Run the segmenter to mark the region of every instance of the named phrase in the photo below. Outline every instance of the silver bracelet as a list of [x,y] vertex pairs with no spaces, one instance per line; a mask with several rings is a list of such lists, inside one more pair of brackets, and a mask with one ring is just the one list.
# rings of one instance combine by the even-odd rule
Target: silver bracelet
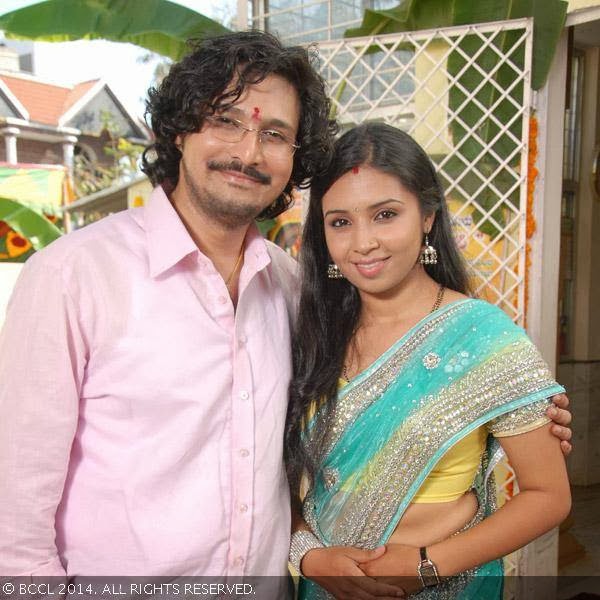
[[323,548],[324,546],[312,532],[305,530],[298,530],[291,537],[289,556],[289,561],[299,574],[303,576],[301,569],[301,564],[302,560],[308,551],[317,548]]

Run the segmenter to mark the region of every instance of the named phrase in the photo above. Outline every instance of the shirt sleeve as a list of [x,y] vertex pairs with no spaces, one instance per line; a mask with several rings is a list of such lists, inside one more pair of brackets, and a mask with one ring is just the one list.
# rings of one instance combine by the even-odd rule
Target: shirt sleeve
[[544,399],[516,409],[493,419],[487,423],[488,431],[495,437],[506,437],[521,434],[539,428],[552,420],[545,414],[547,409],[552,403],[550,399]]
[[61,277],[61,270],[48,265],[42,253],[32,256],[25,265],[15,287],[0,336],[0,483],[0,575],[5,576],[36,575],[65,575],[56,547],[55,515],[63,492],[78,417],[79,395],[85,365],[86,351],[76,308]]

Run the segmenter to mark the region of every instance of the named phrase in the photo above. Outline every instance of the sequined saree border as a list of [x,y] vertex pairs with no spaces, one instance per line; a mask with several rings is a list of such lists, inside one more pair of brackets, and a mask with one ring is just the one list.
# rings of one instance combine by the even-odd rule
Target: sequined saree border
[[[310,452],[317,456],[319,462],[332,451],[346,429],[352,425],[357,418],[361,414],[383,394],[394,381],[415,350],[440,326],[458,312],[467,309],[471,299],[465,299],[448,305],[423,323],[418,324],[390,348],[377,362],[382,361],[382,364],[368,371],[365,376],[360,376],[358,381],[350,383],[339,395],[334,411],[333,424],[327,432],[323,430],[327,425],[315,415],[312,425],[313,430],[307,441]],[[325,440],[322,448],[316,448],[311,440]]]

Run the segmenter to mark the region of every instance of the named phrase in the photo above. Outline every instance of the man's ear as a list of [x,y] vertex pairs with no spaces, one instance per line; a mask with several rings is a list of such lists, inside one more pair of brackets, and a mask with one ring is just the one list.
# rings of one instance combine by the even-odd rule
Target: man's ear
[[178,134],[175,139],[175,145],[180,152],[184,151],[183,150],[183,138],[181,134]]

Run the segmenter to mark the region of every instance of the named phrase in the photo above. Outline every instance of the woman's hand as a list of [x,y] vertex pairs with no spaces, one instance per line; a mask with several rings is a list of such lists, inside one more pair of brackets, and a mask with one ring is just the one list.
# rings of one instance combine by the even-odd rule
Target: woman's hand
[[387,545],[385,554],[378,558],[358,565],[363,572],[368,576],[375,579],[379,582],[397,586],[403,589],[407,595],[422,590],[422,585],[418,575],[417,566],[421,562],[419,549],[414,547],[405,545],[392,543]]
[[548,408],[546,413],[554,422],[551,430],[552,434],[556,436],[561,441],[560,446],[564,456],[568,456],[572,450],[572,446],[570,442],[572,435],[572,430],[568,427],[571,422],[572,418],[571,412],[568,410],[569,400],[566,394],[558,394],[551,398],[554,404],[554,406]]
[[366,550],[353,547],[335,546],[324,548],[316,548],[307,552],[302,560],[301,569],[304,576],[314,581],[329,592],[338,600],[377,600],[404,597],[404,591],[401,587],[380,582],[366,576],[359,566],[369,565],[373,561],[380,559],[386,552],[386,547],[382,546],[373,550]]

